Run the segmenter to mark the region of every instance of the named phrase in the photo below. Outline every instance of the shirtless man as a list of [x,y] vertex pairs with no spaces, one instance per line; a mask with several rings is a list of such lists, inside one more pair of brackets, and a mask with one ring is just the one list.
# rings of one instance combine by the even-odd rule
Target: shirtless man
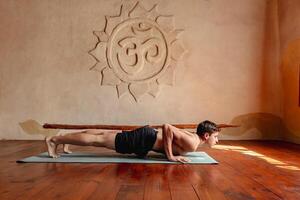
[[207,120],[202,122],[198,125],[196,133],[192,133],[188,131],[177,128],[169,124],[163,124],[161,133],[149,126],[145,126],[131,131],[107,131],[90,129],[85,131],[67,134],[63,136],[58,136],[46,137],[45,141],[48,149],[49,156],[55,158],[60,157],[57,153],[57,147],[60,143],[64,145],[63,149],[65,153],[71,153],[68,149],[68,144],[84,146],[90,146],[103,147],[114,150],[119,153],[134,153],[139,157],[145,157],[150,150],[165,154],[170,161],[176,161],[184,163],[189,161],[189,159],[183,156],[188,152],[192,152],[196,151],[198,147],[204,144],[208,144],[210,147],[214,145],[218,142],[218,135],[220,130],[215,123],[214,123]]

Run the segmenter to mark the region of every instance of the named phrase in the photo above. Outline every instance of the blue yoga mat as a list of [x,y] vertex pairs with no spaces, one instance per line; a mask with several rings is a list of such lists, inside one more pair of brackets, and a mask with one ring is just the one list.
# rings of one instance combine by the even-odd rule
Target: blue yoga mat
[[[151,152],[147,157],[142,159],[137,157],[133,154],[108,154],[110,153],[102,154],[92,153],[74,152],[70,154],[61,154],[60,158],[53,159],[48,156],[47,151],[38,155],[25,158],[17,161],[19,163],[144,163],[155,164],[153,163],[162,164],[180,164],[180,162],[174,162],[168,161],[165,155]],[[187,157],[192,161],[187,164],[218,164],[218,162],[204,152],[191,152],[185,155]]]

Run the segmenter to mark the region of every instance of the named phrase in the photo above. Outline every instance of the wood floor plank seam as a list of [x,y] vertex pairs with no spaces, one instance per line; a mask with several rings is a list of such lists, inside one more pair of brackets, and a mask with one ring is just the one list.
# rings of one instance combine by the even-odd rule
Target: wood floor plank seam
[[[54,199],[58,200],[79,199],[99,200],[100,199],[111,200],[115,199],[122,200],[137,198],[147,200],[153,199],[157,200],[178,199],[190,200],[195,199],[202,200],[213,199],[220,200],[261,199],[265,200],[272,199],[296,200],[300,198],[300,171],[295,169],[299,168],[300,159],[299,155],[300,145],[292,144],[284,142],[264,141],[220,141],[220,145],[231,147],[239,146],[247,151],[239,151],[216,149],[204,149],[209,155],[219,161],[219,165],[166,165],[160,164],[156,165],[140,164],[64,164],[60,163],[34,164],[15,163],[16,160],[30,155],[34,155],[46,150],[44,141],[0,141],[0,186],[0,200],[14,200],[41,199],[45,200]],[[72,146],[72,151],[88,152],[95,151],[101,154],[113,153],[102,148]],[[294,171],[284,166],[288,167],[294,165]],[[280,162],[285,163],[281,166]]]
[[239,170],[233,167],[230,163],[231,162],[225,161],[224,161],[226,164],[232,168],[237,171],[241,174],[242,174],[246,177],[252,180],[257,183],[257,184],[261,186],[268,191],[269,191],[281,199],[285,199],[283,197],[276,193],[277,192],[272,191],[272,189],[268,188],[261,183],[255,179],[254,179],[249,175],[241,173],[241,170]]

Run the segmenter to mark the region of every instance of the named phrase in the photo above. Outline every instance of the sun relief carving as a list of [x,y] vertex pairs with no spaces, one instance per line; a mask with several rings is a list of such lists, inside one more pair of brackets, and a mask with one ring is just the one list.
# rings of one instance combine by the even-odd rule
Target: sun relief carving
[[106,16],[106,25],[103,31],[94,31],[94,35],[98,38],[97,46],[88,53],[95,58],[96,62],[90,69],[101,73],[102,77],[101,81],[101,85],[107,85],[116,86],[118,97],[121,98],[124,94],[128,93],[132,95],[137,102],[141,97],[147,93],[156,98],[159,93],[160,84],[173,85],[176,66],[177,61],[181,59],[186,51],[183,45],[179,41],[177,37],[184,30],[180,29],[175,29],[173,16],[160,15],[157,10],[157,5],[154,5],[151,9],[147,10],[138,2],[132,5],[128,4],[121,5],[119,16]]

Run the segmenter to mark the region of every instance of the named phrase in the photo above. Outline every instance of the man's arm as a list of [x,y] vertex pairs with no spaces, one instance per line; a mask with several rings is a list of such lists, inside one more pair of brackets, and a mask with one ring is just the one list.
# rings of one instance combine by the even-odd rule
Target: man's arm
[[189,161],[190,160],[182,156],[174,156],[173,154],[172,145],[174,138],[174,131],[172,130],[172,126],[168,124],[164,124],[162,128],[162,134],[163,138],[164,148],[167,158],[171,161],[178,161],[184,163]]

